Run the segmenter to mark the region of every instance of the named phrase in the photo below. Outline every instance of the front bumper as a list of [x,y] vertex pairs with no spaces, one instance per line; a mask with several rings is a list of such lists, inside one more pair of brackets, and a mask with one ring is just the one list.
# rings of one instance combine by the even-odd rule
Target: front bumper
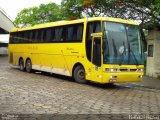
[[107,72],[103,73],[102,82],[103,83],[113,83],[128,82],[138,82],[142,81],[143,72],[124,72],[110,73],[105,73]]

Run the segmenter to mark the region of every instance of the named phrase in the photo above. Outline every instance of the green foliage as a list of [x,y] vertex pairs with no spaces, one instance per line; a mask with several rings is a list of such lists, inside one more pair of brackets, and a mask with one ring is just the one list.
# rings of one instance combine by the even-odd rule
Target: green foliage
[[31,24],[34,25],[38,23],[37,19],[38,21],[38,13],[37,15],[38,11],[38,8],[37,7],[33,7],[31,8],[27,8],[23,9],[20,13],[19,12],[14,22],[15,25],[17,26],[21,25],[22,27],[25,26],[30,26]]
[[34,7],[28,8],[23,9],[20,13],[19,12],[14,22],[15,26],[18,27],[24,27],[31,26],[42,23],[51,22],[59,20],[61,20],[61,17],[60,6],[56,5],[58,4],[52,3],[48,3],[50,4],[42,4],[38,7]]
[[[30,26],[41,23],[57,21],[58,20],[68,20],[73,16],[77,19],[85,17],[103,16],[119,18],[135,20],[140,20],[142,21],[141,25],[143,28],[147,28],[148,26],[153,27],[153,23],[155,25],[159,24],[160,18],[160,4],[159,0],[62,0],[61,6],[56,5],[58,4],[52,3],[46,4],[42,4],[38,7],[26,8],[21,11],[17,16],[14,22],[14,24],[18,27],[23,27]],[[85,4],[86,2],[91,3],[93,2],[97,4]]]
[[142,22],[142,26],[145,25],[143,24],[149,22],[154,23],[158,23],[160,20],[160,4],[159,0],[91,0],[87,0],[90,2],[97,2],[95,3],[97,4],[88,6],[84,5],[84,1],[82,0],[62,0],[62,4],[64,11],[70,14],[68,15],[74,15],[78,18],[80,18],[83,16],[91,17],[96,16],[104,16],[120,18],[126,19],[137,20],[141,20]]
[[74,0],[76,1],[72,0],[62,0],[61,6],[62,16],[63,19],[70,19],[71,16],[74,16],[76,18],[82,18],[82,11],[81,7],[82,3],[80,0]]

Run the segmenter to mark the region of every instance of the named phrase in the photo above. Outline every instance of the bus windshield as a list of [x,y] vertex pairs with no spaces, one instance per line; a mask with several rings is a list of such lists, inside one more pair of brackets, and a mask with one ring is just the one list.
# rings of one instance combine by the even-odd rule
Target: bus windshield
[[103,43],[105,47],[103,47],[104,59],[104,64],[119,64],[119,65],[123,64],[138,65],[143,64],[143,58],[141,41],[140,32],[138,26],[125,24],[109,22],[104,22],[103,24],[104,26],[103,35]]

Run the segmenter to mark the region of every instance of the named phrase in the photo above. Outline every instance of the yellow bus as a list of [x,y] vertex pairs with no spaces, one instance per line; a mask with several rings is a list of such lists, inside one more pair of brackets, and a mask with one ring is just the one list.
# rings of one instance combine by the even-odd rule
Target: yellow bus
[[90,81],[101,83],[131,82],[137,82],[142,80],[144,66],[143,63],[143,57],[141,36],[139,28],[138,23],[131,21],[116,18],[100,17],[93,17],[95,18],[90,18],[68,21],[62,21],[43,24],[37,25],[32,27],[22,28],[16,28],[10,32],[9,51],[9,63],[13,65],[19,65],[20,70],[30,72],[33,70],[38,70],[73,77],[76,82],[83,83]]

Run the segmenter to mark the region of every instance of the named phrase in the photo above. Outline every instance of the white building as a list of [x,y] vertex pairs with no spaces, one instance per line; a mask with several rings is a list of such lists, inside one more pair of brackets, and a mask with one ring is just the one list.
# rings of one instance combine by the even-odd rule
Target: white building
[[9,38],[9,34],[1,34],[0,37],[0,55],[6,55],[8,52],[8,46]]
[[0,55],[5,54],[7,54],[8,48],[9,37],[8,32],[9,34],[10,30],[14,28],[14,26],[11,20],[4,11],[0,8]]
[[147,67],[146,71],[146,75],[154,77],[160,78],[160,30],[155,28],[155,29],[149,31],[149,34],[147,38],[147,43],[148,47],[147,45],[148,54],[146,67]]

